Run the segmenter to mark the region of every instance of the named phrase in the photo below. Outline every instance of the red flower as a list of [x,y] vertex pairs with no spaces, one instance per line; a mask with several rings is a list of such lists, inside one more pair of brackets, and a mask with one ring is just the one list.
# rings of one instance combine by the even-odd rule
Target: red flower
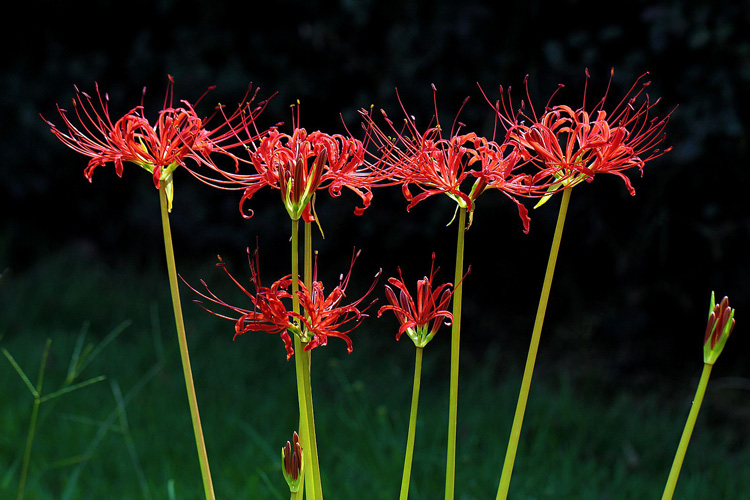
[[399,279],[389,277],[388,282],[400,291],[398,298],[389,286],[385,286],[386,297],[390,305],[381,306],[378,312],[379,317],[387,310],[393,311],[401,325],[396,335],[397,341],[405,331],[417,347],[422,348],[434,337],[441,324],[449,325],[453,319],[453,315],[447,310],[453,292],[451,283],[442,284],[434,288],[434,281],[437,270],[434,266],[435,254],[433,254],[430,275],[417,282],[416,302],[412,297],[406,285],[400,268],[398,269]]
[[[434,122],[421,133],[414,119],[405,109],[399,98],[399,102],[406,117],[403,130],[399,130],[388,117],[385,111],[381,111],[390,131],[384,131],[375,123],[370,114],[362,110],[361,114],[365,120],[368,138],[375,143],[379,155],[375,164],[388,172],[393,183],[401,184],[404,196],[408,202],[407,211],[428,197],[438,194],[446,194],[461,207],[473,210],[473,200],[470,195],[463,192],[461,186],[464,181],[477,173],[466,168],[474,162],[473,149],[481,139],[474,133],[460,134],[462,124],[454,125],[450,132],[449,138],[444,138],[436,109]],[[416,186],[421,192],[415,195],[410,191],[410,186]]]
[[307,222],[315,221],[313,197],[317,190],[328,189],[330,195],[336,197],[340,195],[343,188],[347,188],[360,197],[364,206],[355,208],[355,213],[360,216],[372,201],[372,188],[382,181],[382,176],[365,164],[365,147],[360,140],[338,134],[329,134],[319,131],[309,133],[303,128],[298,127],[299,119],[298,115],[293,121],[292,134],[285,134],[274,128],[260,137],[257,146],[250,153],[250,162],[255,173],[249,174],[224,172],[227,181],[245,190],[240,202],[240,209],[244,217],[252,217],[252,210],[245,212],[243,206],[261,189],[266,186],[279,190],[287,212],[293,220],[302,219]]
[[[435,103],[434,122],[423,131],[418,128],[414,119],[398,100],[406,117],[403,129],[399,130],[381,109],[382,115],[388,126],[387,132],[380,128],[369,113],[362,110],[368,140],[372,140],[377,149],[374,165],[387,174],[393,184],[401,184],[403,194],[408,202],[407,211],[432,195],[445,194],[473,215],[474,203],[480,194],[489,188],[497,188],[517,204],[526,232],[528,232],[528,213],[518,200],[517,196],[530,197],[549,187],[541,175],[533,176],[519,172],[528,159],[515,151],[515,145],[508,143],[499,144],[472,132],[462,133],[463,124],[455,120],[449,135],[445,136],[438,117],[436,99]],[[421,191],[415,195],[412,191],[412,186]],[[437,91],[433,85],[434,96]],[[469,181],[471,188],[466,189]],[[468,100],[461,107],[459,113]]]
[[[76,125],[65,109],[57,107],[67,131],[60,130],[54,123],[45,119],[54,134],[68,147],[90,158],[84,173],[90,182],[95,169],[108,163],[113,163],[118,176],[122,176],[124,163],[129,162],[140,166],[152,174],[154,185],[159,188],[162,181],[167,183],[171,203],[171,181],[173,171],[179,166],[187,167],[186,160],[191,159],[198,164],[214,166],[209,156],[217,152],[238,162],[236,157],[228,150],[238,146],[242,146],[251,141],[239,139],[238,132],[247,129],[264,107],[265,102],[252,110],[248,109],[252,100],[243,102],[230,116],[223,115],[224,121],[214,129],[206,128],[211,118],[201,119],[188,101],[181,101],[182,107],[175,107],[173,103],[173,80],[170,75],[163,107],[153,125],[145,118],[143,103],[113,122],[109,112],[109,99],[106,93],[104,97],[96,84],[96,99],[76,88],[76,96],[72,101],[76,120],[80,125]],[[188,168],[191,173],[200,178],[204,177]]]
[[[353,352],[352,340],[346,335],[360,325],[362,320],[368,316],[364,313],[375,301],[360,310],[359,305],[372,291],[377,282],[380,272],[377,273],[373,282],[365,294],[357,300],[345,305],[340,304],[345,297],[345,290],[348,285],[354,263],[360,252],[358,252],[353,256],[348,274],[341,279],[340,283],[326,296],[322,282],[316,280],[315,275],[310,291],[301,283],[299,292],[300,304],[304,309],[304,314],[294,315],[303,325],[301,336],[306,343],[304,349],[309,350],[327,344],[328,337],[338,337],[345,341],[349,353]],[[342,326],[355,321],[345,331],[341,331]]]
[[547,168],[539,169],[534,173],[519,172],[520,168],[528,163],[528,155],[508,142],[500,143],[485,140],[480,142],[473,152],[474,160],[478,165],[477,181],[472,189],[472,196],[475,200],[485,189],[497,189],[516,204],[524,228],[524,232],[528,234],[530,227],[530,220],[527,209],[518,198],[538,198],[544,196],[546,192],[559,183],[558,168]]
[[[251,292],[230,274],[220,256],[217,266],[222,267],[232,281],[250,300],[252,308],[244,308],[230,305],[211,292],[202,279],[201,284],[206,288],[206,293],[191,289],[209,302],[226,308],[238,314],[234,316],[218,313],[204,306],[200,300],[194,301],[205,309],[215,315],[235,322],[235,337],[248,332],[262,331],[279,334],[283,340],[289,360],[294,353],[291,335],[297,335],[305,345],[304,350],[310,350],[316,347],[326,345],[328,337],[338,337],[345,341],[349,352],[352,352],[352,343],[347,334],[357,327],[367,315],[363,314],[371,304],[360,310],[359,305],[373,289],[377,280],[379,273],[368,291],[359,299],[349,304],[342,304],[352,269],[351,265],[348,273],[327,297],[325,293],[323,283],[314,280],[310,291],[301,283],[297,295],[304,310],[302,314],[291,311],[292,296],[289,290],[292,283],[291,274],[266,287],[261,284],[258,272],[258,251],[249,259],[251,276],[250,281],[256,292]],[[342,327],[352,322],[356,322],[343,331]],[[352,258],[352,267],[358,254]]]
[[227,269],[226,265],[219,255],[217,267],[221,267],[235,284],[250,300],[252,308],[248,309],[230,305],[211,292],[205,282],[201,279],[201,283],[206,290],[205,294],[188,285],[192,290],[205,299],[212,303],[227,308],[240,316],[234,316],[218,313],[204,306],[202,302],[198,300],[194,301],[206,310],[219,317],[235,321],[235,333],[234,338],[245,333],[261,331],[280,335],[287,352],[287,360],[294,354],[292,339],[290,333],[299,334],[299,327],[295,325],[285,302],[289,302],[291,295],[288,290],[291,283],[291,277],[287,276],[275,282],[269,287],[263,286],[260,281],[258,252],[256,251],[253,257],[249,256],[250,274],[250,282],[255,290],[255,294],[244,287]]
[[[647,94],[639,103],[639,98],[651,82],[644,82],[638,89],[638,83],[647,75],[641,75],[618,105],[609,113],[604,110],[607,94],[590,110],[586,110],[585,95],[582,107],[575,110],[566,105],[547,106],[543,114],[538,116],[531,105],[531,115],[524,112],[513,112],[503,96],[502,111],[499,103],[495,105],[495,110],[507,129],[509,140],[526,151],[529,159],[544,169],[554,169],[559,180],[552,188],[571,187],[584,180],[591,182],[596,173],[610,173],[621,177],[632,196],[635,192],[629,179],[623,172],[632,168],[638,168],[642,173],[646,162],[672,149],[660,150],[654,148],[664,139],[663,131],[670,118],[671,112],[662,118],[651,116],[659,100],[652,102]],[[586,70],[587,82],[590,74]],[[610,81],[614,73],[612,69]]]

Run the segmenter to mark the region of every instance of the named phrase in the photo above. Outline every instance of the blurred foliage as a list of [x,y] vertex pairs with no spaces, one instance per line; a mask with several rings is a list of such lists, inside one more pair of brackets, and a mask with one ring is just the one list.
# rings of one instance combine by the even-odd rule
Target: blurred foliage
[[[72,247],[88,257],[115,264],[124,259],[144,264],[161,253],[157,197],[145,173],[130,165],[121,181],[110,168],[98,169],[91,187],[81,174],[86,161],[56,142],[38,115],[55,120],[55,104],[69,105],[74,85],[91,92],[96,81],[109,95],[115,115],[139,103],[145,85],[147,110],[157,111],[161,103],[168,73],[175,76],[177,97],[195,100],[211,85],[218,86],[201,103],[207,115],[215,102],[230,103],[242,98],[250,81],[262,88],[261,98],[277,93],[262,119],[268,124],[290,120],[289,105],[300,99],[302,127],[343,132],[342,117],[352,131],[358,128],[356,110],[374,104],[399,117],[396,86],[408,110],[426,123],[433,111],[431,82],[438,88],[438,105],[444,122],[450,121],[466,95],[473,96],[460,118],[481,133],[492,134],[492,117],[476,83],[494,97],[500,84],[514,86],[516,98],[523,95],[523,77],[529,75],[529,91],[536,106],[542,106],[560,82],[566,84],[556,102],[581,103],[585,68],[590,69],[589,100],[603,94],[612,67],[616,68],[609,99],[622,95],[639,74],[651,72],[651,96],[662,96],[661,114],[679,105],[667,130],[672,152],[648,165],[644,180],[634,180],[638,195],[632,199],[616,179],[596,179],[597,188],[582,187],[574,194],[549,316],[551,353],[574,343],[589,361],[588,349],[615,349],[617,354],[601,362],[614,376],[675,359],[675,351],[701,353],[695,343],[681,340],[701,335],[710,290],[729,295],[741,318],[750,303],[748,253],[750,222],[743,191],[748,184],[748,116],[750,89],[750,1],[632,1],[609,10],[594,2],[524,2],[355,0],[249,3],[162,0],[130,2],[126,7],[111,1],[80,2],[73,6],[51,0],[23,2],[14,22],[29,23],[27,39],[7,39],[2,65],[0,194],[6,207],[0,242],[1,267],[20,271],[50,251]],[[522,236],[514,208],[490,196],[482,198],[467,243],[467,260],[473,267],[466,307],[477,347],[494,338],[521,352],[537,297],[557,206],[533,213],[531,235]],[[376,193],[373,207],[360,219],[351,215],[353,198],[318,201],[327,239],[320,243],[323,260],[345,263],[353,245],[365,248],[361,265],[365,277],[381,265],[389,274],[413,256],[415,279],[423,273],[431,251],[437,250],[447,280],[451,274],[453,235],[450,206],[430,199],[407,215],[399,191]],[[184,175],[177,180],[173,229],[180,259],[205,263],[221,252],[241,253],[259,237],[263,248],[284,245],[288,225],[273,192],[253,201],[258,215],[248,223],[238,218],[237,196],[214,192]],[[508,314],[502,322],[487,314],[470,314],[488,310]]]

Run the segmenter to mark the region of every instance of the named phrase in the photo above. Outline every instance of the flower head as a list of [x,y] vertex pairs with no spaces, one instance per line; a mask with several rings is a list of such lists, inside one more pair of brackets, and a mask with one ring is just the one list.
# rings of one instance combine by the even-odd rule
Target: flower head
[[[309,350],[327,344],[328,337],[337,337],[345,341],[348,352],[352,352],[353,346],[348,334],[361,324],[362,320],[367,317],[365,313],[374,301],[360,310],[360,304],[373,290],[381,272],[377,273],[373,282],[370,287],[362,297],[348,304],[342,304],[350,278],[353,266],[359,252],[354,253],[348,273],[341,277],[339,284],[326,296],[324,285],[314,277],[312,284],[309,290],[301,283],[299,293],[300,304],[304,309],[304,314],[292,314],[301,322],[302,326],[300,335],[305,345],[304,349]],[[317,273],[317,264],[314,275]],[[346,325],[346,330],[341,329]]]
[[[526,159],[514,151],[515,145],[508,143],[499,144],[475,133],[462,131],[464,124],[460,123],[457,116],[448,134],[442,126],[437,111],[436,90],[433,85],[435,108],[434,120],[424,130],[418,127],[414,118],[408,113],[399,99],[405,117],[403,128],[399,129],[384,111],[380,110],[387,125],[386,131],[377,125],[369,112],[362,110],[367,136],[377,147],[375,165],[382,171],[387,173],[392,184],[401,184],[403,195],[408,202],[407,211],[428,197],[444,194],[456,202],[456,206],[467,210],[471,218],[477,198],[488,188],[498,189],[516,203],[526,231],[528,231],[528,213],[516,197],[521,196],[528,197],[544,188],[537,183],[542,177],[533,177],[520,172],[520,168],[526,163]],[[467,97],[459,110],[459,114],[467,102]]]
[[235,333],[234,338],[245,333],[263,331],[279,335],[283,342],[286,350],[288,360],[294,354],[293,343],[290,334],[298,334],[299,330],[288,310],[288,305],[291,295],[288,290],[291,284],[291,276],[287,276],[273,283],[270,287],[266,287],[261,284],[259,273],[259,260],[257,250],[251,257],[248,250],[250,273],[250,282],[254,288],[254,292],[245,287],[229,272],[223,259],[219,256],[217,266],[222,268],[232,281],[250,300],[251,308],[247,308],[230,305],[212,292],[202,279],[201,283],[207,292],[201,292],[188,285],[194,292],[213,304],[223,307],[236,314],[215,312],[207,307],[199,300],[194,301],[206,310],[219,317],[235,321]]
[[66,130],[62,130],[50,121],[45,119],[53,134],[70,148],[90,158],[84,173],[88,180],[92,181],[93,172],[97,167],[112,163],[118,176],[122,176],[125,162],[136,164],[151,173],[156,189],[165,182],[170,206],[173,194],[172,177],[174,170],[179,167],[186,167],[194,176],[203,177],[187,166],[187,161],[192,160],[198,164],[213,166],[211,155],[217,153],[238,160],[229,150],[235,147],[244,145],[248,140],[239,139],[238,132],[247,128],[248,122],[252,122],[262,110],[266,103],[252,110],[248,109],[252,100],[247,101],[249,90],[243,101],[229,117],[219,108],[225,120],[216,128],[207,128],[211,118],[203,119],[198,116],[193,105],[183,100],[175,107],[173,92],[174,81],[170,75],[163,107],[153,125],[144,115],[143,102],[115,121],[110,115],[108,94],[103,95],[96,84],[96,98],[76,88],[76,97],[72,100],[74,118],[64,109],[57,106]]
[[433,254],[430,274],[417,282],[416,301],[411,295],[406,285],[400,268],[398,269],[399,279],[393,277],[388,279],[388,283],[400,291],[398,296],[387,284],[385,288],[386,296],[389,304],[381,307],[378,312],[378,317],[388,310],[392,310],[401,325],[396,335],[397,341],[405,331],[418,348],[423,348],[436,334],[441,324],[449,325],[453,319],[453,315],[447,310],[453,292],[451,283],[445,283],[438,286],[434,285],[435,276],[438,269],[434,267],[435,254]]
[[704,338],[704,363],[713,365],[720,354],[735,325],[734,313],[734,309],[729,307],[728,298],[725,296],[720,303],[716,304],[714,292],[712,292],[706,330]]
[[282,449],[281,453],[282,461],[282,473],[289,487],[291,493],[297,493],[301,486],[304,476],[304,464],[302,448],[299,441],[299,436],[295,430],[292,442],[287,441],[286,445]]
[[293,343],[291,335],[295,335],[303,342],[305,351],[326,345],[329,337],[338,337],[345,341],[348,352],[352,352],[352,342],[348,334],[357,327],[367,315],[365,313],[372,303],[363,308],[359,306],[373,289],[379,276],[379,272],[368,291],[359,299],[346,305],[343,302],[357,252],[354,256],[348,273],[330,293],[326,296],[323,284],[314,278],[309,291],[301,282],[297,295],[304,310],[301,314],[293,310],[293,299],[291,290],[292,276],[288,275],[275,282],[269,287],[263,286],[260,281],[259,274],[258,254],[257,249],[250,261],[250,279],[254,292],[245,287],[227,270],[226,265],[220,256],[217,266],[222,268],[238,288],[249,298],[252,307],[248,308],[230,305],[208,289],[206,283],[201,280],[205,293],[189,287],[204,299],[214,304],[228,309],[235,314],[216,312],[203,305],[202,301],[195,300],[201,307],[215,315],[235,322],[235,338],[243,333],[262,331],[279,335],[283,341],[289,361],[294,353]]
[[[381,113],[388,126],[388,130],[383,130],[377,125],[369,112],[360,111],[365,120],[368,137],[377,147],[379,156],[376,163],[387,169],[393,183],[401,184],[404,196],[408,202],[407,210],[428,197],[439,194],[445,194],[455,201],[459,207],[471,209],[474,201],[470,195],[462,191],[462,183],[474,175],[468,167],[475,161],[471,153],[474,145],[480,139],[475,133],[461,133],[462,124],[454,123],[448,138],[444,137],[443,132],[436,109],[433,123],[423,130],[417,126],[414,117],[407,112],[399,98],[399,102],[405,116],[403,129],[398,129],[383,109]],[[412,185],[421,191],[415,195],[411,190]],[[434,95],[436,90],[433,85]]]
[[248,131],[248,135],[254,135],[253,149],[248,147],[253,173],[223,172],[224,177],[244,192],[240,202],[240,210],[245,217],[252,217],[252,210],[245,210],[244,206],[258,191],[267,186],[280,191],[282,201],[291,219],[309,222],[316,220],[314,213],[314,196],[318,190],[327,189],[331,196],[339,197],[344,187],[355,193],[362,200],[362,206],[355,208],[354,213],[360,216],[372,201],[372,189],[382,181],[382,176],[365,164],[365,148],[361,140],[339,134],[330,134],[319,131],[308,132],[299,126],[299,115],[293,121],[291,134],[283,133],[276,127],[261,135]]
[[[660,100],[652,101],[645,92],[650,82],[640,83],[646,75],[641,75],[616,107],[609,112],[604,109],[607,97],[607,91],[591,110],[586,110],[585,93],[582,106],[576,110],[567,105],[547,105],[543,113],[539,116],[530,104],[531,111],[512,111],[509,90],[507,103],[503,92],[502,105],[495,103],[494,109],[507,130],[508,139],[524,150],[529,160],[552,173],[558,181],[550,186],[550,194],[560,189],[573,186],[585,180],[591,183],[596,173],[608,173],[616,175],[623,180],[630,194],[634,195],[635,191],[629,179],[624,172],[637,167],[642,174],[646,162],[668,152],[671,148],[660,150],[655,147],[665,139],[663,133],[672,112],[663,117],[653,116],[653,109]],[[587,69],[586,76],[588,82],[589,74]],[[612,69],[610,83],[614,74]]]

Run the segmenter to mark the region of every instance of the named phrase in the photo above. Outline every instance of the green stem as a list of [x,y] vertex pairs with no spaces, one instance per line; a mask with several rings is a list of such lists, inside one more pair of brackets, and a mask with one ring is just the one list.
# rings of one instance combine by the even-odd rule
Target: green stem
[[38,419],[44,375],[48,356],[51,344],[51,339],[47,339],[43,353],[38,375],[36,387],[32,391],[34,399],[27,436],[18,490],[18,500],[23,500],[25,493],[25,487],[27,479],[31,453]]
[[450,500],[454,499],[455,481],[456,441],[458,394],[460,335],[463,282],[464,252],[464,245],[466,226],[466,208],[460,206],[459,214],[455,274],[454,282],[452,335],[451,348],[449,413],[447,455],[446,466],[445,499]]
[[208,500],[214,500],[215,498],[208,460],[198,408],[197,399],[192,374],[180,299],[174,253],[168,211],[168,203],[164,182],[159,189],[161,211],[161,215],[169,280],[180,353],[194,432],[205,495]]
[[35,398],[34,400],[27,437],[21,473],[18,490],[18,500],[22,500],[24,498],[26,482],[27,478],[31,452],[34,439],[39,410],[40,402],[39,398]]
[[511,478],[527,403],[543,324],[550,293],[553,277],[572,189],[568,188],[563,191],[562,199],[554,234],[541,294],[534,325],[518,400],[500,480],[496,500],[505,500],[508,494]]
[[[310,439],[311,459],[309,463],[313,473],[315,494],[315,498],[323,500],[322,486],[317,445],[317,439],[313,405],[311,377],[311,351],[303,351],[304,355],[303,362],[304,366],[304,370],[303,374],[305,378],[304,382],[308,425],[310,434]],[[313,269],[314,271],[312,244],[312,223],[306,222],[304,226],[304,282],[308,291],[311,291],[313,287]]]
[[[322,487],[320,479],[312,406],[312,400],[309,351],[304,351],[304,342],[295,334],[294,338],[295,360],[298,400],[300,416],[300,439],[306,463],[305,472],[305,489],[308,499],[315,500],[322,500]],[[292,284],[293,312],[300,314],[300,306],[298,294],[299,288],[299,220],[293,220],[291,240],[292,248]]]
[[423,348],[417,346],[416,353],[413,388],[411,403],[411,409],[403,474],[402,479],[400,495],[400,500],[406,500],[408,497],[411,471],[412,467],[414,445],[415,439],[419,397]]
[[704,363],[703,369],[692,405],[678,447],[662,498],[662,500],[671,500],[675,490],[679,475],[686,453],[691,436],[693,432],[698,415],[705,393],[713,364]]

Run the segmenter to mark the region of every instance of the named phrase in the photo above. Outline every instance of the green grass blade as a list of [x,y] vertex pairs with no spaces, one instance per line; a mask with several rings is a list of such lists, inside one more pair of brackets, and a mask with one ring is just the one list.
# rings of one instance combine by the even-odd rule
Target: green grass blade
[[76,390],[101,381],[107,377],[103,376],[98,376],[76,384],[65,387],[59,390],[46,395],[40,398],[40,403],[42,403],[58,397]]
[[90,351],[84,354],[77,366],[76,374],[79,375],[106,347],[110,343],[132,323],[133,322],[129,319],[122,322],[117,326],[98,344]]
[[145,475],[141,466],[134,441],[130,432],[125,404],[119,385],[114,379],[110,384],[116,403],[120,424],[123,430],[123,436],[127,450],[129,454],[138,479],[139,485],[144,499],[149,500],[152,498]]
[[21,368],[10,353],[4,348],[1,348],[3,353],[29,390],[35,399],[39,397],[39,393]]

